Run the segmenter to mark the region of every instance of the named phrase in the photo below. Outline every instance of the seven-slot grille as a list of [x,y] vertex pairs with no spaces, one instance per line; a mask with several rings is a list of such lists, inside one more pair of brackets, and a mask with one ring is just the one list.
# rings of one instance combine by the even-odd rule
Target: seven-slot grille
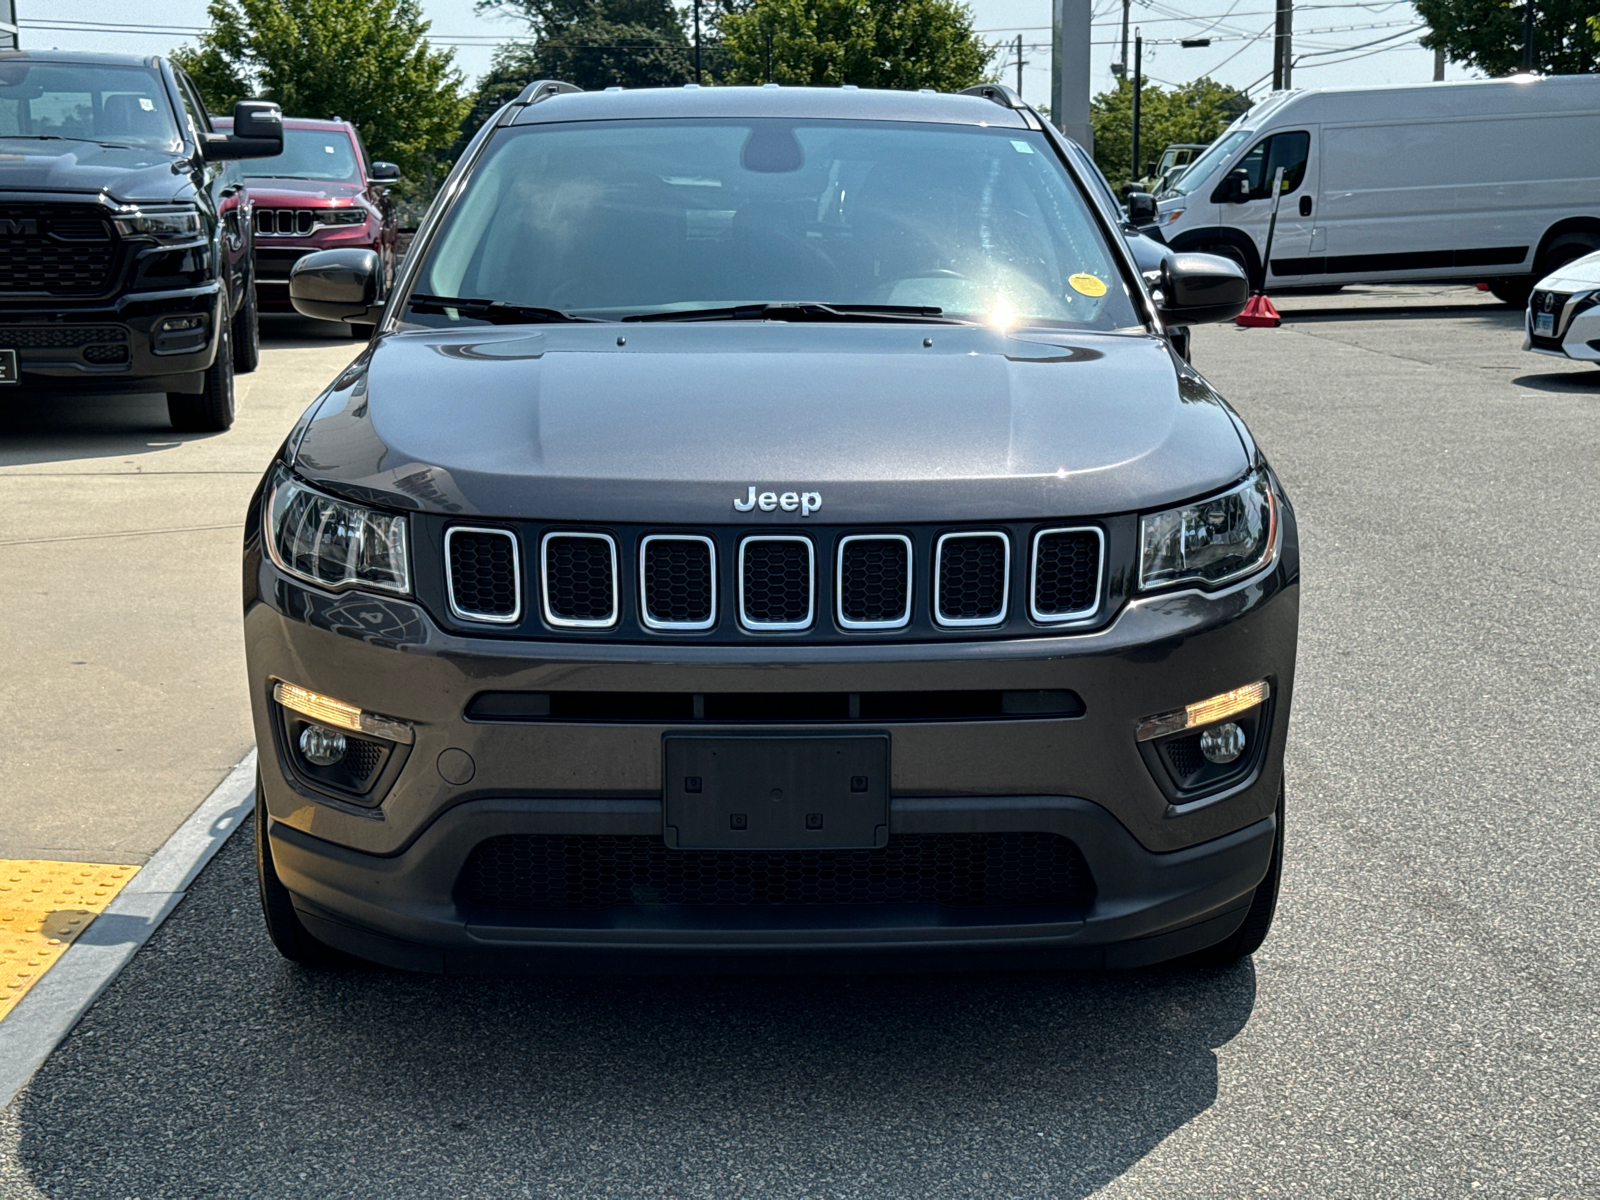
[[45,204],[37,205],[8,205],[0,208],[0,293],[34,293],[52,295],[94,295],[107,289],[115,259],[117,242],[104,213],[99,208]]
[[642,539],[640,552],[641,614],[644,624],[652,629],[688,631],[710,628],[715,622],[716,572],[715,546],[710,538],[699,535],[650,535]]
[[255,229],[258,234],[266,236],[305,236],[312,233],[316,218],[316,210],[305,208],[300,209],[292,208],[275,209],[257,208],[255,212]]
[[911,620],[912,544],[905,534],[884,535],[852,535],[841,539],[838,558],[838,620],[845,629],[888,629],[904,627]]
[[452,612],[462,619],[508,624],[517,622],[522,615],[519,555],[515,534],[503,529],[464,527],[452,527],[445,534],[445,558],[448,594]]
[[1031,577],[1031,616],[1042,623],[1085,620],[1093,616],[1099,603],[1103,535],[1097,527],[1045,529],[1035,535]]
[[610,534],[582,532],[546,533],[542,542],[542,594],[546,620],[553,626],[575,628],[606,628],[618,621],[617,557],[615,541]]
[[766,631],[802,630],[812,625],[815,591],[814,549],[810,539],[802,536],[746,537],[739,546],[740,620],[747,628]]
[[1005,622],[1009,597],[1010,543],[1004,532],[943,534],[937,541],[934,592],[935,618],[940,625],[956,627],[995,625]]

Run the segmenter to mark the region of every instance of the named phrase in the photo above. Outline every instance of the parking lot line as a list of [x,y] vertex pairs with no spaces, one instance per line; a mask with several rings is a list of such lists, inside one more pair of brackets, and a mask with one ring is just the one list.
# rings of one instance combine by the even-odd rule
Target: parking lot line
[[0,1020],[4,1019],[39,978],[47,972],[140,868],[135,864],[112,864],[0,859]]

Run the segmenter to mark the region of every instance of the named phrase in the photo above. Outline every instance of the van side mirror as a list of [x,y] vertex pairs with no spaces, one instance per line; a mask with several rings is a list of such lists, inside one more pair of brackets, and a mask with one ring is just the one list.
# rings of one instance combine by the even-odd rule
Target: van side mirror
[[1213,202],[1226,203],[1243,203],[1251,200],[1251,189],[1247,170],[1241,167],[1229,174],[1218,188],[1218,195],[1213,197]]
[[1242,312],[1249,299],[1249,283],[1243,268],[1229,258],[1199,253],[1174,253],[1163,262],[1161,288],[1162,298],[1158,311],[1164,324],[1182,326],[1229,321]]
[[290,272],[289,295],[294,308],[302,315],[316,319],[371,325],[377,322],[384,306],[377,301],[379,266],[376,252],[364,249],[337,249],[311,253],[295,262]]
[[232,132],[227,134],[209,133],[202,149],[207,161],[226,161],[275,157],[283,153],[283,126],[280,106],[272,102],[256,100],[241,100],[234,105],[232,117]]
[[401,173],[398,165],[388,162],[378,161],[370,164],[368,179],[369,183],[383,183],[390,184],[398,182],[401,178]]
[[1158,210],[1155,197],[1149,192],[1136,191],[1129,193],[1127,200],[1127,217],[1129,223],[1138,226],[1148,225],[1156,222]]

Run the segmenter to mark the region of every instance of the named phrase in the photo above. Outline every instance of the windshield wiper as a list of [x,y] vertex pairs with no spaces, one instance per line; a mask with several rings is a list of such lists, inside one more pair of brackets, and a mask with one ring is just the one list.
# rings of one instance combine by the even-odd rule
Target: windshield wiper
[[408,308],[429,312],[444,313],[447,308],[466,316],[499,325],[517,325],[521,324],[599,322],[602,318],[580,316],[557,309],[524,305],[478,298],[445,297],[414,293],[408,300]]
[[869,305],[784,302],[635,314],[622,318],[624,322],[703,321],[723,320],[734,321],[771,320],[797,322],[937,323],[946,324],[965,323],[955,319],[942,317],[942,308],[926,306]]

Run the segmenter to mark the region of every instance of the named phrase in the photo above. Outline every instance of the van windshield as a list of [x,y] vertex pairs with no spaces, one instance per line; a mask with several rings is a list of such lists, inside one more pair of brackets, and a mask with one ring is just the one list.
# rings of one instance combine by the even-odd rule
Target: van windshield
[[1246,140],[1252,135],[1250,131],[1237,130],[1225,134],[1212,144],[1170,187],[1171,192],[1181,195],[1186,195],[1203,184],[1221,162],[1225,160]]
[[[1116,329],[1141,323],[1084,196],[1042,134],[1033,131],[908,123],[754,119],[605,121],[513,127],[498,134],[441,228],[414,286],[424,296],[469,298],[607,319],[773,304],[913,308],[950,318]],[[436,326],[474,318],[469,307],[428,304],[408,318]]]

